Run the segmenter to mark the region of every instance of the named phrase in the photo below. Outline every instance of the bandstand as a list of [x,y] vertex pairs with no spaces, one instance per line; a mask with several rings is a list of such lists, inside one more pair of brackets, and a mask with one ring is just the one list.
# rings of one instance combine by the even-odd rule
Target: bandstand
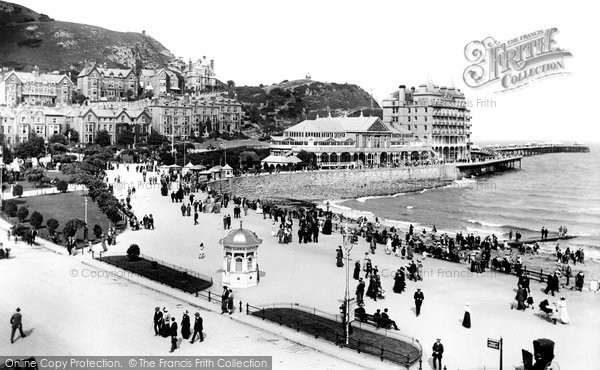
[[249,230],[243,229],[240,222],[240,228],[232,231],[224,238],[219,241],[223,248],[223,285],[235,288],[244,288],[258,285],[258,266],[257,251],[258,247],[262,242],[255,233]]

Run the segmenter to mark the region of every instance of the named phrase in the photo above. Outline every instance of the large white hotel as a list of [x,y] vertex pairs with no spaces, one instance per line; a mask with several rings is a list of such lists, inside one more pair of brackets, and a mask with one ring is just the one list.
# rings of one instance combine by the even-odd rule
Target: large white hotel
[[390,124],[396,124],[410,132],[415,140],[426,143],[431,146],[437,157],[446,161],[466,160],[470,158],[470,149],[472,144],[470,140],[471,131],[470,114],[464,94],[458,89],[437,86],[432,84],[422,84],[418,88],[412,87],[408,90],[404,85],[400,85],[398,90],[383,100],[383,122]]

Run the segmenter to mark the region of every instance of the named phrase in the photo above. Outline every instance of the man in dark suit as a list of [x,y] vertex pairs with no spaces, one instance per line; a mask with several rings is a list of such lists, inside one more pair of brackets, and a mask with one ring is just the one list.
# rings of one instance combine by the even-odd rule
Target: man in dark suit
[[414,295],[415,304],[416,308],[416,316],[419,316],[420,314],[421,306],[424,299],[424,294],[422,293],[420,288],[417,288],[417,290]]
[[363,302],[364,294],[365,284],[362,278],[359,279],[359,284],[358,284],[356,289],[357,303],[361,303]]
[[436,360],[440,370],[442,369],[442,358],[444,350],[444,348],[442,344],[441,343],[441,339],[437,337],[437,341],[434,344],[432,350],[433,348],[433,368],[436,369]]
[[390,319],[389,315],[388,314],[388,310],[386,307],[381,315],[381,326],[385,328],[388,328],[390,325],[394,327],[395,330],[399,330],[395,321]]
[[159,331],[160,330],[163,319],[163,315],[159,307],[156,307],[155,310],[153,321],[154,322],[154,326],[155,336],[157,336],[160,334]]
[[14,335],[17,329],[18,329],[20,334],[22,338],[25,338],[26,336],[23,331],[22,326],[22,316],[20,313],[20,308],[17,308],[15,313],[12,316],[10,320],[11,328],[12,328],[11,333],[11,343],[14,343]]
[[203,320],[200,316],[199,311],[195,313],[194,332],[192,338],[190,342],[191,343],[193,344],[197,334],[199,334],[200,342],[204,341],[203,340]]
[[174,352],[177,348],[177,344],[178,338],[177,340],[178,330],[178,325],[177,325],[175,317],[172,317],[172,322],[170,327],[171,343],[171,348],[170,353]]

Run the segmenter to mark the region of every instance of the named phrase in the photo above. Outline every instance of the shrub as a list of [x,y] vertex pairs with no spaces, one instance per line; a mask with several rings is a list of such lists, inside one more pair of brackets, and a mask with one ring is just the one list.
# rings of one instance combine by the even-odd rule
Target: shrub
[[79,219],[72,219],[68,221],[63,229],[63,233],[65,237],[70,237],[75,236],[76,233],[78,229],[83,228],[85,225],[84,221],[83,221]]
[[93,228],[93,232],[96,238],[101,238],[103,231],[100,225],[96,224],[95,224]]
[[66,181],[62,180],[61,180],[57,182],[56,187],[57,190],[62,193],[66,193],[68,189],[68,184]]
[[139,246],[136,244],[131,244],[127,251],[127,255],[130,261],[134,261],[138,260],[141,252]]
[[18,184],[14,186],[13,191],[13,195],[19,197],[21,197],[23,193],[23,186],[19,184]]
[[59,222],[55,219],[53,218],[46,220],[46,225],[51,234],[53,234],[59,226]]
[[20,222],[24,222],[29,214],[29,212],[27,208],[26,207],[22,207],[18,209],[17,216]]
[[34,211],[31,215],[30,220],[30,224],[37,229],[40,228],[43,222],[43,215],[40,213],[36,211]]
[[10,217],[16,217],[17,215],[18,207],[16,203],[11,201],[7,201],[4,207],[4,209],[5,213]]

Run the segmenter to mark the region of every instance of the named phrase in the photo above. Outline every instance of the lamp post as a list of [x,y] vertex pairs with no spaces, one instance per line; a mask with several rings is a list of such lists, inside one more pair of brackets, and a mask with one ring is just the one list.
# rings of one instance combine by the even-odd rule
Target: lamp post
[[88,217],[87,219],[88,211],[88,196],[87,191],[84,196],[84,224],[85,222],[84,229],[84,241],[86,241],[87,243],[89,230],[88,225]]
[[349,344],[350,324],[350,320],[351,316],[350,309],[351,311],[350,302],[355,299],[350,297],[350,287],[349,289],[350,280],[349,269],[350,253],[353,247],[353,235],[347,232],[343,236],[343,245],[346,252],[346,286],[345,291],[344,302],[346,309],[345,318],[345,342],[347,346]]

